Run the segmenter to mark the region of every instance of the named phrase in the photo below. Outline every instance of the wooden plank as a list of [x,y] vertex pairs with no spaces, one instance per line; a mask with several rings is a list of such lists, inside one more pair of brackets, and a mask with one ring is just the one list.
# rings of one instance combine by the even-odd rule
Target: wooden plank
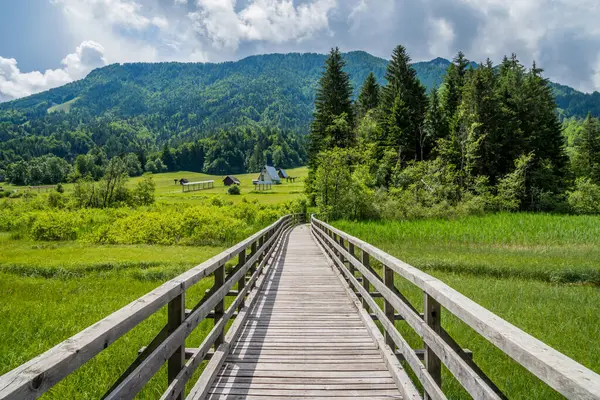
[[[213,356],[200,377],[193,387],[188,395],[188,399],[203,399],[207,394],[220,369],[229,353],[231,345],[237,338],[247,320],[249,313],[258,297],[259,292],[269,280],[268,275],[263,275],[260,279],[256,281],[257,287],[255,291],[254,283],[248,286],[252,291],[247,300],[247,305],[239,312],[238,316],[228,331],[224,342],[218,347]],[[275,254],[273,263],[276,264],[278,259],[281,255],[285,245],[288,232],[286,230],[278,239],[277,250]],[[269,274],[274,267],[270,267],[266,274]],[[250,259],[251,261],[256,254],[254,251]],[[268,264],[269,257],[263,261]],[[275,239],[275,237],[268,239],[271,240]],[[258,272],[254,270],[253,274]]]
[[[376,342],[391,374],[393,379],[405,400],[410,399],[421,399],[420,394],[410,378],[404,370],[395,356],[392,350],[386,347],[384,338],[381,334],[371,318],[368,311],[356,296],[353,289],[347,284],[343,284],[349,296],[354,300],[360,315],[364,322],[369,328],[369,332]],[[333,252],[325,243],[325,235],[313,230],[313,234],[320,243],[321,248],[332,264],[335,271],[341,271],[355,286],[366,294],[369,293],[370,287],[361,287],[357,280],[343,264],[333,258]],[[363,300],[367,302],[371,302],[371,307],[378,312],[382,312],[372,298],[371,299],[367,294]],[[349,262],[353,264],[358,260],[349,258]],[[344,282],[342,276],[338,274],[340,281]],[[363,279],[363,282],[367,279]]]
[[[331,398],[357,396],[361,387],[353,388],[347,384],[362,385],[361,396],[372,399],[386,393],[393,398],[400,398],[400,394],[371,334],[358,314],[355,302],[349,298],[347,292],[312,238],[308,227],[300,227],[292,231],[285,256],[272,270],[250,312],[251,316],[231,347],[225,361],[208,393],[212,395],[246,398],[256,395],[267,395],[271,398],[317,398],[322,394]],[[239,385],[240,379],[246,379],[246,386]],[[199,398],[200,391],[196,391],[192,399]],[[208,374],[214,375],[214,367]],[[263,386],[254,386],[262,382]]]

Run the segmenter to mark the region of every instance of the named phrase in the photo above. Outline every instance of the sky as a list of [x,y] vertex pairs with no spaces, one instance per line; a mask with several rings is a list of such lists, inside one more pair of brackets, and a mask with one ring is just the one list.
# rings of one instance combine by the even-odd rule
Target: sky
[[332,46],[339,46],[343,51],[362,50],[387,59],[396,45],[403,44],[416,62],[440,57],[450,59],[461,49],[471,61],[481,62],[490,57],[496,64],[506,55],[515,54],[528,67],[534,60],[550,79],[586,92],[600,89],[600,1],[596,0],[0,0],[0,102],[26,96],[82,78],[93,69],[112,63],[173,61],[192,62],[216,62],[240,59],[253,54],[296,52],[326,53]]

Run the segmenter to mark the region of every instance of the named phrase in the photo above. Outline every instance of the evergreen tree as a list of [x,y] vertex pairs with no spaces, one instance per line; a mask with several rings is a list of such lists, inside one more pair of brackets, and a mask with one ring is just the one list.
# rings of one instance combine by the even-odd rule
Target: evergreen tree
[[361,91],[358,97],[358,103],[359,111],[361,115],[365,115],[369,111],[376,108],[379,103],[379,95],[380,87],[373,72],[370,72],[365,81],[361,89]]
[[588,113],[588,117],[583,121],[581,132],[575,147],[576,153],[574,157],[573,167],[575,172],[578,177],[585,177],[590,178],[596,184],[600,184],[600,121]]
[[446,133],[447,122],[440,104],[439,91],[437,88],[433,88],[430,94],[429,99],[428,108],[426,114],[423,132],[423,137],[420,139],[423,144],[427,142],[430,146],[434,148],[437,141],[445,137]]
[[161,154],[161,158],[160,156],[162,162],[166,167],[168,171],[173,171],[175,168],[175,159],[168,145],[165,143],[163,147]]
[[452,63],[448,68],[444,81],[445,94],[442,106],[449,120],[453,118],[462,100],[462,92],[467,72],[467,68],[469,65],[469,61],[460,50]]
[[[348,125],[353,128],[354,119],[352,101],[352,88],[349,75],[344,70],[345,62],[338,47],[332,49],[325,63],[325,68],[319,82],[316,93],[314,119],[311,125],[309,157],[309,166],[314,169],[316,165],[318,153],[327,148],[340,147],[346,147],[353,142],[353,137],[329,137],[330,127],[343,115]],[[352,134],[351,128],[348,135]]]
[[410,64],[411,59],[403,46],[398,46],[393,50],[392,58],[387,68],[386,75],[387,84],[382,88],[380,102],[380,121],[386,137],[384,145],[393,146],[397,149],[398,158],[400,162],[419,159],[422,153],[427,157],[420,147],[419,138],[423,125],[427,103],[427,97],[424,88],[418,79],[415,71]]

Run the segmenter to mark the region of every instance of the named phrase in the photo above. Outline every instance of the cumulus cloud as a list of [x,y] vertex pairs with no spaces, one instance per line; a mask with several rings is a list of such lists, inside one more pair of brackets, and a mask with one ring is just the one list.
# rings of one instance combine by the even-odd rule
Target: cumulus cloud
[[[388,57],[396,45],[403,44],[416,62],[437,57],[452,58],[460,49],[472,60],[479,62],[489,57],[496,62],[515,51],[524,64],[530,65],[535,59],[551,79],[588,92],[600,88],[600,26],[597,22],[600,6],[597,0],[275,0],[48,0],[61,9],[65,25],[76,43],[86,40],[104,45],[102,56],[107,62],[172,61],[220,61],[237,59],[251,54],[279,52],[327,52],[332,46],[339,46],[343,51],[364,50],[381,57]],[[28,85],[15,85],[16,76],[40,83],[31,87],[52,86],[43,82],[61,82],[73,79],[79,67],[69,67],[43,72],[21,73],[14,59],[1,59],[3,93],[12,92],[11,97],[29,94]]]
[[78,46],[75,52],[66,56],[62,61],[63,68],[46,70],[44,73],[38,71],[28,72],[21,72],[18,66],[17,60],[0,57],[0,101],[6,101],[26,96],[56,87],[82,78],[93,69],[105,65],[106,61],[104,57],[104,48],[98,43],[91,41],[85,41]]
[[337,4],[336,0],[314,0],[310,2],[297,5],[291,0],[253,0],[240,10],[236,12],[236,0],[197,0],[198,11],[190,13],[189,16],[198,32],[211,40],[214,45],[236,49],[241,41],[263,41],[275,43],[304,40],[328,28],[329,14]]

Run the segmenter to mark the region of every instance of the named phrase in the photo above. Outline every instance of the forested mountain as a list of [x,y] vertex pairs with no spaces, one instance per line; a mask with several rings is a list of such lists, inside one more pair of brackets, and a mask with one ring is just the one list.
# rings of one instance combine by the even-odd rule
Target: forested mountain
[[[309,53],[305,54],[277,54],[253,56],[239,61],[216,64],[204,63],[154,63],[116,64],[92,71],[85,79],[19,100],[0,104],[0,172],[14,162],[52,154],[72,162],[79,155],[100,147],[108,159],[118,155],[137,153],[142,162],[148,156],[155,157],[166,143],[174,151],[187,144],[204,140],[203,153],[218,154],[218,159],[203,160],[206,165],[196,163],[195,169],[221,171],[229,165],[236,170],[255,168],[258,163],[271,160],[272,156],[292,164],[305,161],[302,137],[308,132],[313,115],[316,89],[326,59],[325,55]],[[353,99],[357,99],[359,89],[369,74],[373,73],[378,84],[383,85],[388,61],[363,52],[343,53],[344,70],[350,78]],[[585,117],[589,111],[600,116],[600,94],[583,94],[563,85],[553,84],[561,117]],[[417,77],[427,89],[442,85],[450,61],[439,58],[429,61],[412,64]],[[240,137],[237,148],[227,147],[232,137]],[[256,149],[252,142],[258,137],[270,138],[259,141],[263,147]],[[214,153],[218,147],[228,154]]]

